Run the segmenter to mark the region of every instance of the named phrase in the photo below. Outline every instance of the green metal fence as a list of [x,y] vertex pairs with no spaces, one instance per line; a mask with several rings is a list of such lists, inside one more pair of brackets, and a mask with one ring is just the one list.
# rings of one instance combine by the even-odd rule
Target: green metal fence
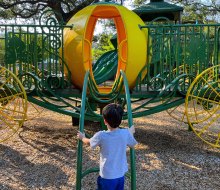
[[[147,58],[145,66],[140,73],[136,81],[136,85],[134,89],[130,89],[132,101],[137,102],[143,99],[148,99],[145,103],[133,109],[134,118],[164,110],[184,102],[185,95],[189,86],[197,75],[206,69],[219,63],[219,25],[202,25],[198,24],[190,25],[173,25],[169,24],[161,25],[150,24],[152,25],[140,26],[140,29],[144,28],[148,28],[147,45]],[[64,72],[64,69],[68,70],[63,53],[65,47],[63,47],[64,28],[73,26],[64,26],[52,23],[54,24],[48,25],[0,25],[1,33],[5,35],[1,38],[1,42],[4,41],[5,51],[5,55],[4,60],[1,64],[14,73],[18,75],[28,94],[29,101],[33,102],[44,107],[75,117],[79,117],[79,110],[81,94],[81,90],[74,87],[71,83],[70,78],[74,73]],[[92,107],[100,107],[92,94],[88,94]],[[120,103],[124,101],[124,94],[117,95],[117,99]],[[178,103],[173,97],[179,97]],[[158,106],[153,105],[158,102]],[[40,99],[35,98],[40,96]]]
[[[137,83],[136,90],[141,92],[141,85],[146,84],[148,90],[159,90],[165,85],[169,85],[173,80],[179,76],[184,73],[195,76],[210,67],[218,64],[219,54],[219,29],[220,25],[202,25],[196,24],[192,25],[171,25],[154,25],[140,26],[140,28],[148,28],[149,32],[148,41],[148,48],[146,66],[140,74],[139,79]],[[146,75],[143,80],[139,80],[144,77],[140,75]],[[187,89],[187,87],[182,86],[182,89]],[[189,85],[189,82],[183,84]]]
[[[29,72],[39,77],[42,83],[47,82],[53,88],[64,88],[66,84],[66,80],[68,81],[70,76],[64,76],[64,67],[68,68],[65,63],[65,62],[61,52],[63,48],[62,44],[63,32],[64,27],[60,26],[32,25],[22,25],[18,26],[14,25],[2,25],[0,29],[4,28],[5,39],[4,37],[5,45],[5,61],[3,64],[5,67],[18,75],[21,75]],[[28,82],[24,83],[24,87],[32,86],[30,79]]]

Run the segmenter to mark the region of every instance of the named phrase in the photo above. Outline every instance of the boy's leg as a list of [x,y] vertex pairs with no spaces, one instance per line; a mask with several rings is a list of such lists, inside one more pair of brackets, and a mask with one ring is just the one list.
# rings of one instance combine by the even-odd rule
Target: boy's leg
[[112,179],[105,179],[99,176],[97,180],[98,190],[124,190],[124,176],[120,178]]

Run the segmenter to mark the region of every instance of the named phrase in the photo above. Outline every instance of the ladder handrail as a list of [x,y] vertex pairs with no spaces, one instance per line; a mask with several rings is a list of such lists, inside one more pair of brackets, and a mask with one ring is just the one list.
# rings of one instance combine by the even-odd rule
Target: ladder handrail
[[[89,72],[88,70],[85,75],[84,80],[82,92],[81,107],[80,113],[79,126],[79,131],[82,132],[83,132],[84,128],[84,122],[85,110],[86,98],[88,82]],[[77,149],[77,164],[76,181],[76,188],[77,190],[81,190],[81,186],[82,168],[82,160],[83,142],[80,140],[78,140]]]
[[[85,170],[87,171],[82,172],[82,160],[83,146],[83,142],[80,140],[78,140],[77,151],[77,159],[76,188],[77,190],[81,190],[81,181],[83,177],[90,173],[100,171],[96,168],[92,168]],[[89,78],[90,80],[89,73],[90,75],[89,70],[85,74],[83,86],[82,93],[81,105],[80,114],[79,131],[82,132],[84,131],[84,125],[85,113],[86,101],[87,89],[89,85]],[[129,128],[133,126],[132,110],[131,108],[130,93],[128,83],[125,73],[121,70],[120,73],[123,80],[125,91],[125,96],[127,104],[127,115]],[[135,161],[135,150],[132,148],[130,148],[130,169],[131,175],[130,179],[131,183],[131,190],[136,190],[136,180]],[[111,100],[113,100],[112,98],[111,96]],[[116,95],[115,98],[117,97]]]
[[[127,109],[128,121],[129,128],[133,126],[133,122],[132,113],[130,97],[130,93],[128,85],[128,83],[125,73],[121,70],[120,72],[122,76],[124,84],[125,89],[125,93],[127,105]],[[131,164],[130,162],[131,172],[131,190],[136,190],[136,180],[135,163],[135,150],[132,148],[130,148],[130,160]]]

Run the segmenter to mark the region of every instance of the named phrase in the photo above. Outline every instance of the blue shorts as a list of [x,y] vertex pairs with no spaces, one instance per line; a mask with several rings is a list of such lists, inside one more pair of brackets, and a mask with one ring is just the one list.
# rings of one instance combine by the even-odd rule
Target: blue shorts
[[113,179],[105,179],[100,176],[97,178],[97,182],[98,188],[97,190],[124,190],[124,176],[119,178]]

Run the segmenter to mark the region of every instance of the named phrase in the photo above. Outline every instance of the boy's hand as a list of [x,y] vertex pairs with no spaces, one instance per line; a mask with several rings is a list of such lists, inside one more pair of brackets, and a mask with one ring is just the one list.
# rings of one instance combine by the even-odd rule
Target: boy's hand
[[133,124],[129,129],[128,127],[129,132],[133,135],[135,133],[135,129]]
[[85,138],[85,133],[83,133],[79,131],[78,130],[77,137],[78,139],[83,140],[81,139]]

